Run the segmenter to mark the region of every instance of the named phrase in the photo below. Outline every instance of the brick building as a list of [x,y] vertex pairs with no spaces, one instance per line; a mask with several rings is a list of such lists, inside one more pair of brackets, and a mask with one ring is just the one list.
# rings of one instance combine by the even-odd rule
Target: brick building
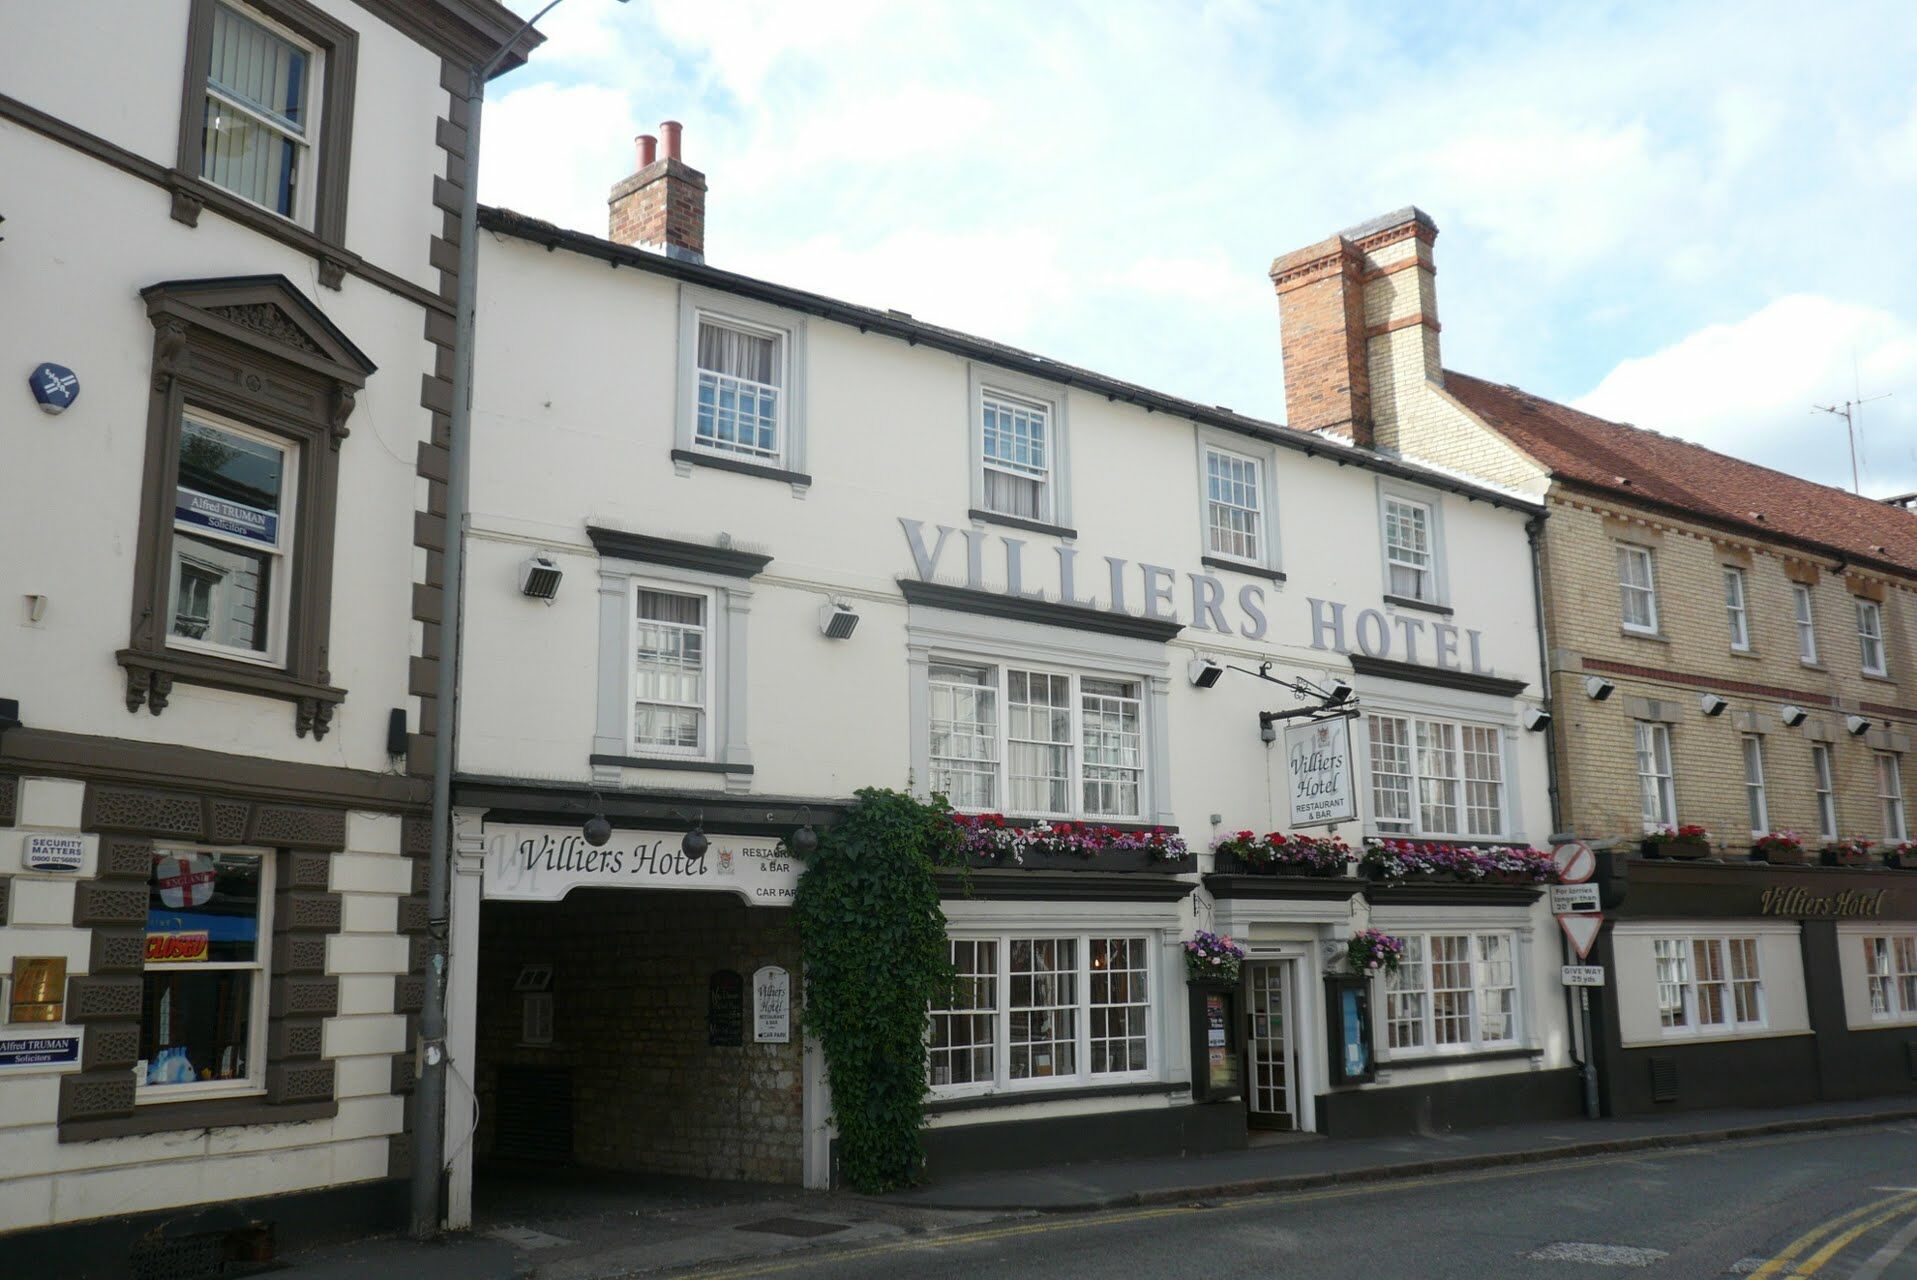
[[[1409,208],[1280,258],[1272,268],[1281,302],[1291,423],[1481,479],[1543,501],[1538,587],[1545,609],[1559,828],[1613,851],[1615,911],[1595,953],[1613,970],[1598,1022],[1611,1109],[1850,1096],[1910,1087],[1917,1076],[1917,880],[1885,864],[1901,860],[1917,710],[1917,520],[1904,505],[1862,498],[1442,368],[1430,217]],[[1644,844],[1645,836],[1692,824],[1708,830],[1708,848]],[[1801,839],[1802,855],[1763,838],[1785,832]]]

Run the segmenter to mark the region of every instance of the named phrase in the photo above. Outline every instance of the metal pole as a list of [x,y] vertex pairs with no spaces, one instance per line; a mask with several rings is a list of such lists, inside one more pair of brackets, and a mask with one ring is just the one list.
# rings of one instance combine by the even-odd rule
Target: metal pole
[[1583,1090],[1584,1109],[1586,1117],[1594,1120],[1600,1118],[1600,1106],[1598,1076],[1596,1071],[1588,988],[1580,987],[1578,991],[1583,1052],[1580,1073]]
[[411,1235],[428,1239],[440,1230],[446,1083],[446,1020],[445,997],[451,868],[451,794],[457,726],[456,707],[463,608],[463,547],[467,510],[476,309],[478,182],[484,85],[526,32],[560,1],[550,0],[497,48],[488,60],[468,69],[465,167],[460,214],[453,371],[445,506],[446,546],[443,555],[440,651],[435,694],[435,754],[427,899],[429,921],[426,984],[421,1016],[414,1101],[414,1149],[411,1176]]

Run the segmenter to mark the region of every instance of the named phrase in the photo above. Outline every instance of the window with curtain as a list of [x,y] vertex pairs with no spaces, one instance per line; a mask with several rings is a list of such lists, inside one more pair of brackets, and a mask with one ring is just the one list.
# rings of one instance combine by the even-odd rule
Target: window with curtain
[[1755,735],[1742,735],[1741,743],[1748,818],[1753,835],[1769,832],[1768,810],[1765,780],[1762,737]]
[[1872,1016],[1884,1020],[1917,1020],[1917,934],[1861,937],[1865,960],[1865,975]]
[[998,990],[998,952],[995,940],[953,939],[947,943],[955,977],[947,1007],[931,1009],[928,1034],[928,1077],[933,1088],[991,1082],[997,1078],[999,1013]]
[[1833,763],[1830,746],[1818,742],[1811,747],[1814,772],[1814,784],[1820,836],[1827,840],[1838,840],[1838,818],[1835,795]]
[[1036,521],[1051,520],[1051,447],[1048,409],[1042,405],[988,392],[981,399],[982,435],[983,500],[986,511]]
[[1145,814],[1147,757],[1141,680],[940,660],[931,663],[928,678],[931,787],[962,811],[1001,810],[1014,816],[1138,821]]
[[1405,948],[1398,970],[1384,979],[1387,1045],[1395,1056],[1411,1056],[1409,1051],[1460,1052],[1511,1045],[1521,1038],[1515,935],[1507,932],[1401,933]]
[[1368,717],[1373,823],[1381,834],[1466,837],[1494,837],[1504,834],[1505,783],[1502,774],[1502,733],[1496,727],[1412,717],[1373,715]]
[[1658,628],[1653,556],[1648,548],[1621,543],[1616,549],[1619,578],[1623,627],[1627,630],[1654,634]]
[[705,596],[636,587],[634,592],[632,748],[636,754],[704,755],[708,748],[707,722],[710,709],[709,652],[709,598]]
[[1204,450],[1209,548],[1213,555],[1258,563],[1264,557],[1263,509],[1260,463],[1255,459],[1207,445]]
[[1814,599],[1811,586],[1803,584],[1793,584],[1793,594],[1796,630],[1798,636],[1801,662],[1808,665],[1818,664],[1818,651],[1814,615]]
[[1768,1019],[1756,937],[1708,936],[1704,937],[1660,937],[1652,940],[1661,1024],[1665,1035],[1731,1033],[1763,1029]]
[[1647,831],[1676,825],[1676,817],[1670,734],[1667,726],[1659,722],[1639,721],[1635,722],[1637,770],[1640,786],[1642,820]]
[[312,140],[310,134],[318,55],[313,48],[238,6],[221,3],[214,7],[200,156],[201,177],[255,204],[289,218],[302,218]]
[[693,438],[695,447],[763,462],[776,461],[782,456],[781,423],[783,372],[783,335],[745,328],[703,316],[698,321],[697,386]]
[[1384,501],[1384,526],[1387,569],[1391,594],[1426,602],[1435,599],[1436,591],[1433,577],[1432,518],[1430,505],[1387,496]]
[[1901,760],[1899,755],[1891,752],[1874,752],[1884,837],[1891,841],[1901,841],[1908,838],[1900,770]]
[[1881,608],[1878,602],[1860,599],[1855,601],[1857,631],[1860,645],[1861,669],[1864,673],[1879,676],[1887,674]]
[[1726,567],[1723,572],[1726,605],[1730,637],[1730,646],[1734,651],[1749,651],[1751,643],[1746,595],[1746,575],[1742,569]]

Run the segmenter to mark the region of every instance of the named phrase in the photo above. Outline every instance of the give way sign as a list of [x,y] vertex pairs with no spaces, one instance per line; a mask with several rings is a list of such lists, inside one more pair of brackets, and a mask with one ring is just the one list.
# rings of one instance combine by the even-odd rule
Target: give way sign
[[1587,958],[1602,926],[1603,916],[1594,912],[1573,914],[1559,914],[1556,918],[1580,961]]

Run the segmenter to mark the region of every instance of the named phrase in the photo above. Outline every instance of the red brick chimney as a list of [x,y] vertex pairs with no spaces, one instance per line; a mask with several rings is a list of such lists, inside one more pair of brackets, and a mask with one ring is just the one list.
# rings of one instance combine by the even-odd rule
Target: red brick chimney
[[1412,378],[1442,384],[1432,251],[1437,229],[1428,214],[1409,206],[1278,258],[1270,271],[1279,298],[1288,426],[1340,436],[1362,447],[1399,451],[1398,412]]
[[681,123],[668,121],[659,125],[664,141],[664,155],[658,155],[658,138],[641,134],[636,140],[638,170],[614,186],[609,197],[609,238],[616,242],[660,250],[668,257],[703,263],[706,176],[681,160]]

